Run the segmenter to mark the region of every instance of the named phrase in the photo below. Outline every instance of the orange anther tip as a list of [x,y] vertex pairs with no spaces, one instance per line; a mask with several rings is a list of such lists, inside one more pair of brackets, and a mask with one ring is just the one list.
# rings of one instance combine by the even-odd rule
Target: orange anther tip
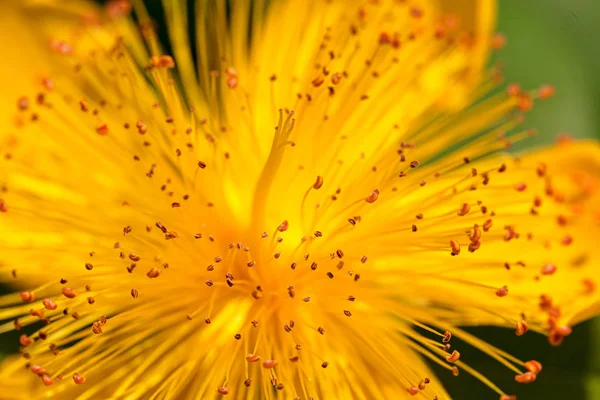
[[521,111],[525,112],[529,111],[533,108],[534,102],[533,104],[533,100],[529,94],[525,93],[521,93],[519,96],[518,109]]
[[499,297],[505,297],[508,293],[508,287],[506,286],[502,286],[504,287],[500,288],[496,291],[496,295]]
[[507,40],[505,35],[501,33],[496,33],[492,36],[490,45],[493,50],[499,50],[503,48],[506,44]]
[[222,395],[228,395],[229,393],[229,389],[226,387],[218,387],[217,390],[218,393]]
[[51,310],[55,310],[57,307],[56,303],[51,300],[46,298],[46,299],[43,300],[43,304],[46,309]]
[[460,353],[456,350],[454,350],[451,355],[446,356],[446,360],[451,363],[453,363],[459,360],[460,356]]
[[162,55],[164,56],[152,56],[150,62],[151,60],[151,65],[157,68],[160,68],[171,69],[175,67],[175,63],[173,58],[171,56],[167,55]]
[[457,242],[453,240],[450,240],[451,254],[452,255],[454,256],[460,254],[460,244]]
[[537,377],[535,373],[530,372],[526,372],[526,373],[519,375],[515,376],[515,381],[519,383],[527,384],[532,383],[536,380]]
[[525,368],[530,372],[537,375],[541,372],[542,368],[542,364],[539,362],[535,360],[532,360],[525,362]]
[[289,226],[289,224],[287,220],[285,220],[278,226],[277,230],[280,232],[283,232],[287,230]]
[[452,336],[451,332],[447,331],[445,331],[442,341],[443,343],[447,343],[451,341]]
[[374,190],[373,190],[369,196],[365,198],[365,201],[368,203],[373,203],[378,199],[379,195],[379,191],[376,189]]
[[251,353],[246,356],[246,360],[249,362],[256,362],[260,360],[260,356]]
[[33,340],[28,337],[27,335],[23,334],[20,337],[20,344],[23,346],[27,346],[33,343]]
[[35,299],[35,294],[32,292],[21,292],[20,295],[21,299],[25,302],[29,303],[34,301]]
[[312,82],[312,84],[314,87],[318,87],[322,85],[323,84],[325,79],[323,75],[319,75],[319,76],[315,78]]
[[518,321],[516,325],[516,329],[515,333],[517,336],[521,336],[527,332],[528,330],[528,325],[526,321],[522,320],[520,321]]
[[500,400],[517,400],[517,397],[514,395],[502,395],[500,398]]
[[551,85],[546,84],[541,86],[538,90],[538,95],[540,99],[547,99],[551,97],[555,94],[555,88]]
[[227,83],[228,87],[232,89],[236,88],[238,84],[238,78],[234,76],[232,76],[228,78]]
[[106,135],[109,133],[109,129],[107,125],[108,124],[99,124],[96,128],[97,133],[100,135]]
[[414,396],[418,394],[419,392],[419,388],[414,386],[410,387],[407,390],[410,394]]
[[321,176],[317,176],[315,183],[313,184],[313,188],[316,190],[320,189],[322,187],[323,183],[323,178]]
[[515,185],[515,189],[520,192],[526,191],[527,185],[523,183],[518,183],[520,184]]
[[54,381],[49,375],[45,374],[43,375],[42,376],[42,380],[44,384],[44,385],[49,386],[53,384],[54,382]]
[[264,368],[269,369],[273,368],[278,365],[278,361],[276,360],[265,360],[262,365],[263,365]]
[[81,384],[85,382],[85,377],[82,376],[77,373],[74,373],[73,378],[74,382],[77,384]]
[[76,298],[77,294],[74,290],[67,287],[63,287],[62,290],[62,294],[66,297],[70,299]]
[[42,367],[41,366],[36,364],[31,367],[31,371],[35,374],[37,375],[41,375],[45,373],[46,371],[46,369]]
[[557,269],[557,267],[553,264],[545,264],[541,269],[541,273],[544,275],[551,275],[555,273]]
[[512,97],[514,97],[518,96],[521,92],[520,86],[518,84],[514,83],[513,84],[509,84],[507,88],[507,94]]
[[572,329],[571,327],[566,325],[561,325],[563,326],[557,326],[555,329],[556,333],[564,337],[568,336],[572,333]]
[[466,215],[470,210],[470,206],[468,203],[464,203],[461,207],[457,213],[457,215],[462,216]]

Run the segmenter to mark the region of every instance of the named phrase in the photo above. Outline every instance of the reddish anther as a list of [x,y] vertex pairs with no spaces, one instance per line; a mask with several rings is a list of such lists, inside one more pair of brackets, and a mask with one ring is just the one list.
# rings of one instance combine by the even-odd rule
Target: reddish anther
[[414,386],[410,387],[407,390],[410,394],[414,396],[418,394],[419,392],[419,388]]
[[525,361],[524,367],[530,372],[536,375],[540,373],[542,369],[542,364],[535,360],[531,360],[526,362]]
[[289,228],[289,224],[287,220],[285,220],[278,226],[277,230],[280,232],[283,232],[287,230]]
[[106,135],[109,133],[109,129],[107,125],[108,124],[99,124],[96,128],[97,133],[100,135]]
[[218,387],[217,390],[218,393],[222,395],[228,395],[229,393],[229,389],[226,387]]
[[551,275],[555,273],[557,269],[557,267],[553,264],[545,264],[541,269],[541,273],[544,275]]
[[63,287],[62,290],[62,294],[66,297],[70,299],[76,298],[77,294],[73,289],[67,287]]
[[460,356],[460,353],[456,350],[454,350],[450,355],[446,356],[446,360],[451,363],[454,363],[459,360]]
[[84,377],[77,373],[74,373],[73,378],[74,382],[77,384],[83,384],[85,381],[85,377]]
[[516,325],[516,329],[515,333],[517,336],[521,336],[527,332],[528,330],[528,325],[526,321],[524,320],[519,320]]
[[21,298],[24,302],[29,303],[33,302],[35,299],[35,294],[32,292],[21,292],[20,295]]
[[22,346],[28,346],[32,344],[33,342],[34,341],[27,336],[28,335],[22,334],[20,337],[19,341]]
[[49,375],[45,374],[43,374],[41,378],[42,378],[42,383],[43,381],[44,385],[49,386],[53,384],[54,382],[54,381]]
[[461,207],[457,213],[457,215],[462,216],[466,215],[470,210],[470,206],[468,203],[464,203]]
[[53,301],[47,298],[42,301],[42,302],[45,308],[49,310],[54,310],[57,308],[57,304]]
[[373,203],[378,199],[379,195],[379,191],[376,189],[374,190],[373,190],[369,196],[365,198],[365,201],[368,203]]
[[537,378],[536,374],[535,374],[531,372],[526,372],[523,374],[515,376],[515,381],[519,383],[526,384],[533,383],[536,379]]
[[316,190],[320,189],[322,186],[324,181],[322,177],[321,176],[317,176],[315,183],[313,184],[313,188]]
[[278,365],[278,361],[276,360],[264,360],[262,364],[264,368],[269,369],[273,368]]
[[555,88],[551,85],[547,84],[543,84],[538,90],[538,95],[540,99],[547,99],[551,97],[555,94]]
[[460,244],[457,242],[453,240],[450,240],[451,254],[451,255],[455,256],[459,254],[460,254]]

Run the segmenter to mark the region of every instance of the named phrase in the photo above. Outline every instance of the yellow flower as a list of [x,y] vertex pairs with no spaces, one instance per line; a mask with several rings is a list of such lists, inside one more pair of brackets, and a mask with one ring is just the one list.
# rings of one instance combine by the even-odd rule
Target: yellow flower
[[84,2],[29,1],[25,5],[3,4],[4,56],[1,75],[12,83],[2,98],[12,109],[0,125],[0,230],[0,277],[16,291],[0,298],[0,333],[19,330],[22,355],[7,358],[0,367],[1,397],[85,399],[173,399],[210,398],[349,399],[450,398],[425,361],[439,364],[456,376],[461,370],[483,381],[503,400],[513,399],[461,358],[453,336],[491,356],[524,384],[535,380],[542,367],[535,361],[521,361],[459,328],[471,325],[507,326],[507,335],[537,331],[557,346],[571,331],[571,326],[599,313],[598,268],[600,150],[595,143],[563,140],[555,147],[515,158],[504,150],[532,133],[518,128],[533,102],[553,94],[549,85],[528,93],[513,85],[499,87],[500,71],[485,71],[488,50],[503,41],[491,35],[495,5],[490,1],[313,0],[197,1],[192,11],[185,1],[163,1],[171,49],[164,49],[141,2],[135,2],[134,20],[127,1],[110,1],[102,10]]

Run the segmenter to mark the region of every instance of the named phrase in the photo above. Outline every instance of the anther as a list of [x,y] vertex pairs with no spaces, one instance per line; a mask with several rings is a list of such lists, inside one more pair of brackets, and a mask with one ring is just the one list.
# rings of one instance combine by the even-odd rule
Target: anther
[[323,84],[325,79],[324,76],[320,75],[319,76],[315,78],[312,82],[312,84],[314,87],[318,87],[322,85]]
[[379,191],[376,189],[374,190],[373,190],[369,196],[365,198],[365,201],[368,203],[373,203],[378,199],[379,195]]
[[489,219],[483,224],[483,228],[485,232],[489,231],[489,230],[492,226],[493,225],[493,221],[490,219]]
[[256,362],[260,360],[260,356],[250,353],[246,356],[246,360],[249,362]]
[[27,336],[28,335],[22,334],[19,340],[21,345],[24,346],[28,346],[32,344],[33,342],[34,341]]
[[153,267],[147,273],[147,277],[150,278],[156,278],[160,275],[161,271],[159,268]]
[[414,396],[418,394],[419,392],[419,388],[414,386],[407,388],[407,390],[410,394]]
[[35,299],[35,294],[32,292],[21,292],[20,295],[21,298],[24,302],[29,303],[34,301]]
[[454,363],[459,360],[460,356],[460,353],[456,350],[454,350],[451,355],[446,356],[446,360],[451,363]]
[[109,133],[109,129],[107,125],[108,124],[99,124],[96,128],[97,133],[100,135],[106,135]]
[[526,373],[520,375],[516,375],[515,377],[515,381],[519,383],[526,384],[532,383],[536,380],[536,376],[534,373],[530,372],[526,372]]
[[321,188],[324,182],[322,177],[321,176],[317,176],[315,183],[313,185],[313,189],[317,190]]
[[43,304],[46,309],[51,310],[55,310],[57,307],[56,303],[51,300],[47,298],[43,300]]
[[466,215],[469,211],[470,210],[470,206],[468,203],[464,203],[460,209],[457,213],[457,215],[462,216]]
[[478,242],[481,237],[481,231],[478,225],[476,223],[473,228],[473,232],[469,235],[469,237],[472,243],[474,243]]
[[49,375],[45,374],[42,375],[42,380],[44,384],[44,385],[49,386],[53,384],[54,382],[54,381]]
[[63,287],[62,290],[62,294],[66,297],[70,299],[76,298],[77,294],[74,290],[67,287]]
[[517,336],[521,336],[525,334],[528,330],[528,325],[526,321],[524,320],[519,320],[516,325],[516,329],[515,333]]
[[74,382],[77,384],[83,384],[85,381],[85,377],[82,376],[77,373],[74,373],[73,378]]
[[531,360],[526,362],[525,361],[524,367],[530,372],[536,375],[540,373],[542,369],[542,364],[535,360]]
[[541,273],[544,275],[551,275],[555,273],[557,269],[557,268],[555,265],[551,264],[545,264],[541,269]]
[[450,240],[451,254],[453,256],[460,254],[460,244],[457,242],[453,240]]
[[228,395],[229,393],[229,389],[226,387],[218,387],[217,390],[218,393],[222,395]]
[[271,369],[278,365],[278,361],[276,360],[265,360],[264,362],[263,360],[262,366],[267,369]]
[[508,288],[507,286],[503,286],[496,291],[496,295],[499,297],[505,297],[508,293]]
[[289,226],[289,224],[287,220],[285,220],[278,226],[277,230],[280,232],[283,232],[287,230]]
[[452,336],[451,332],[447,331],[445,331],[442,341],[443,343],[447,343],[451,341]]
[[94,322],[92,325],[92,332],[95,334],[101,334],[103,332],[101,327],[99,323],[98,322]]

